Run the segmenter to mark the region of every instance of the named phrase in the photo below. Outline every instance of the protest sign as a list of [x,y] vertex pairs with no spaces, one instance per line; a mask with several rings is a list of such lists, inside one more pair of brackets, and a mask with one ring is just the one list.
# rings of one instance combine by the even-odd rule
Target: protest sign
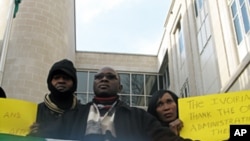
[[6,98],[0,98],[0,108],[1,106],[0,115],[0,133],[3,133],[16,135],[20,135],[24,136],[28,134],[29,130],[29,128],[36,120],[37,108],[37,104],[30,102],[21,100]]
[[230,129],[230,125],[250,124],[250,91],[241,91],[237,92],[233,92],[218,94],[214,94],[202,96],[193,97],[185,98],[179,98],[179,118],[183,121],[184,125],[180,135],[185,138],[189,138],[194,140],[209,141],[221,141],[229,139]]

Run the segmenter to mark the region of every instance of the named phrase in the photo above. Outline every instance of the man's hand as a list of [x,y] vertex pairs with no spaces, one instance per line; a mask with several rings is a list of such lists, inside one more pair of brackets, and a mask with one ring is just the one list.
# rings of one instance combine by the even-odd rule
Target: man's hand
[[37,132],[39,128],[39,124],[37,123],[33,123],[30,127],[30,133],[28,134],[36,133],[37,133]]

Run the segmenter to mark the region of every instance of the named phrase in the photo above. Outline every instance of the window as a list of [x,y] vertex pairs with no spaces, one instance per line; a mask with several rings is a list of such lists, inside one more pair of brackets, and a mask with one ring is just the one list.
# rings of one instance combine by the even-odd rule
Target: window
[[[210,24],[207,7],[206,1],[202,0],[195,0],[195,9],[198,13],[196,15],[197,31],[198,49],[201,55],[211,37]],[[197,6],[200,9],[196,10]]]
[[234,0],[232,3],[231,8],[232,16],[235,30],[237,42],[239,44],[241,43],[244,37],[244,35],[248,33],[250,29],[250,25],[249,18],[250,15],[249,10],[249,1],[245,0]]
[[132,89],[131,93],[132,91],[132,100],[131,102],[132,106],[145,106],[144,87],[144,75],[142,74],[132,74],[131,79]]
[[195,0],[194,4],[195,8],[195,10],[196,18],[199,14],[199,11],[202,9],[203,5],[203,0]]
[[144,93],[144,80],[143,82],[144,78],[143,74],[132,74],[132,94],[140,94],[140,95]]
[[88,82],[88,72],[77,72],[77,76],[78,82],[77,88],[78,92],[82,93],[87,92],[87,90],[88,84],[87,86]]
[[157,79],[157,75],[146,75],[145,85],[146,83],[145,87],[146,91],[146,95],[151,95],[156,91],[158,90]]
[[120,95],[120,99],[129,105],[131,105],[130,100],[131,102],[130,97],[130,92],[131,94],[130,89],[131,85],[130,84],[131,80],[130,82],[130,74],[125,73],[121,73],[119,74],[121,81],[121,85],[122,83],[123,88]]
[[175,34],[175,39],[177,47],[178,65],[180,69],[181,68],[182,68],[184,63],[186,59],[185,46],[184,36],[183,33],[183,29],[181,25],[181,19],[180,19],[176,27],[176,30],[174,34]]
[[131,88],[130,83],[130,75],[126,73],[121,73],[119,74],[121,81],[122,86],[123,84],[123,90],[122,88],[121,94],[130,94],[131,93],[130,90],[130,86]]
[[93,92],[93,88],[94,76],[96,73],[97,72],[82,71],[78,71],[77,74],[78,85],[77,86],[77,97],[80,102],[84,104],[92,100],[94,96]]
[[250,28],[250,20],[249,22],[250,16],[250,5],[249,0],[232,0],[232,2],[230,6],[231,10],[232,17],[232,21],[234,26],[235,34],[235,39],[238,45],[237,48],[237,52],[239,57],[239,61],[242,61],[245,57],[246,56],[248,51],[249,51],[248,47]]
[[182,98],[190,96],[189,91],[189,89],[188,78],[184,83],[180,91],[180,93]]
[[168,89],[170,85],[169,71],[169,66],[167,65],[164,72],[163,77],[165,88]]
[[184,45],[183,32],[181,28],[180,28],[178,41],[179,49],[181,55],[184,49]]

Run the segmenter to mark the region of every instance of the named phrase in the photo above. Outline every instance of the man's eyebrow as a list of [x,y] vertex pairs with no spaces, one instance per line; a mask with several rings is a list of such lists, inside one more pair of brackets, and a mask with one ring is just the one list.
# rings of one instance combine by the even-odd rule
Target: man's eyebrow
[[116,75],[116,73],[111,72],[105,73],[101,72],[96,74],[112,74]]

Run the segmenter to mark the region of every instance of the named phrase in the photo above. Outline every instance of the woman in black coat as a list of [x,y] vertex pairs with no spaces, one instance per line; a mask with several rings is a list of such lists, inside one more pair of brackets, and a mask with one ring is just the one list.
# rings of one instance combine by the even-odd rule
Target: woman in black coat
[[175,134],[179,135],[179,133],[183,125],[182,121],[179,119],[178,114],[178,96],[173,92],[169,90],[159,90],[155,92],[154,92],[151,99],[150,99],[147,112],[149,113],[155,117],[161,122],[163,126],[166,126],[170,128]]

